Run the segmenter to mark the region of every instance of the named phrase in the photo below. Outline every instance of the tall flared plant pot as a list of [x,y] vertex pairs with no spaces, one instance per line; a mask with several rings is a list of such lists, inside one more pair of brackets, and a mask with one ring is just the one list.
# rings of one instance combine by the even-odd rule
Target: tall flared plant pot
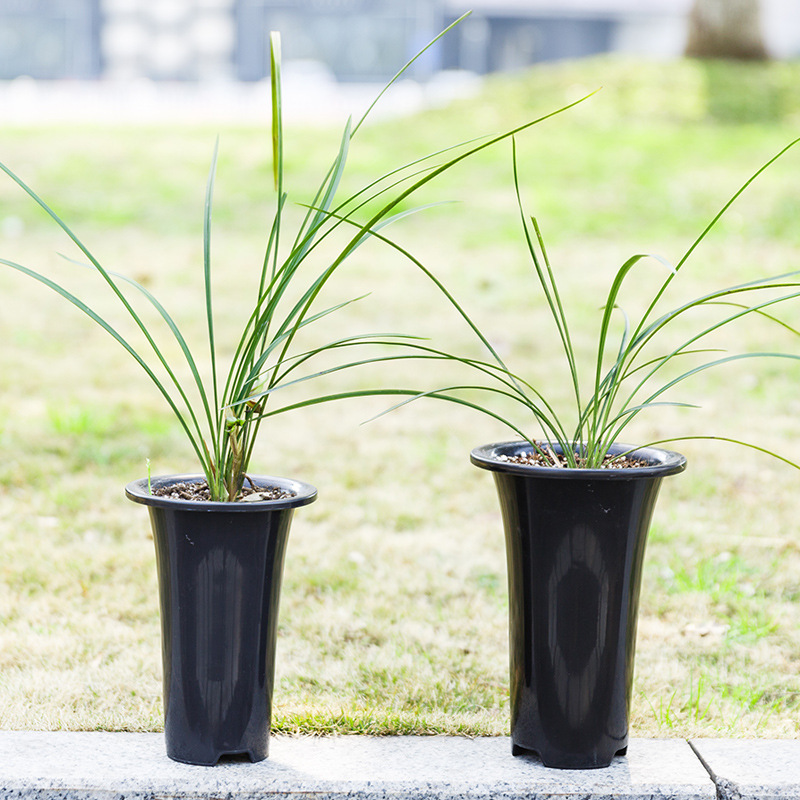
[[[505,460],[532,451],[528,443],[515,442],[486,445],[471,452],[472,463],[494,473],[505,531],[509,593],[511,743],[514,756],[534,751],[547,767],[580,769],[608,766],[616,754],[626,753],[640,585],[647,533],[662,478],[685,469],[684,456],[655,448],[642,448],[631,454],[648,465],[621,469],[573,469],[524,465]],[[629,452],[630,447],[615,444],[611,453]]]
[[[278,500],[230,503],[177,500],[150,494],[146,478],[127,485],[126,494],[131,500],[148,506],[155,544],[161,615],[166,754],[174,760],[192,764],[213,765],[224,755],[244,755],[257,762],[268,756],[279,599],[285,553],[293,509],[315,500],[316,488],[305,483],[277,478],[251,476],[258,487],[277,487],[290,495]],[[203,480],[201,476],[172,476],[151,479],[152,489],[178,482]]]

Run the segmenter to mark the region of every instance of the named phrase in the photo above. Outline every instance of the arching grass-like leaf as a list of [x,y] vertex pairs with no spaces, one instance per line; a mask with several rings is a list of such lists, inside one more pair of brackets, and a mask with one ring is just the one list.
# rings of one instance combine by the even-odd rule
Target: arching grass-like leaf
[[[798,337],[800,330],[776,311],[800,303],[800,283],[797,270],[775,276],[755,278],[736,285],[719,288],[687,300],[666,311],[660,309],[667,292],[686,263],[732,205],[757,178],[800,141],[796,138],[761,166],[737,189],[674,266],[660,256],[633,255],[615,272],[600,313],[594,360],[583,367],[591,377],[590,392],[585,394],[584,376],[570,337],[571,322],[559,291],[556,273],[549,261],[537,220],[525,212],[519,177],[515,142],[512,137],[513,186],[519,212],[523,242],[530,257],[543,299],[564,352],[575,405],[573,414],[556,413],[555,404],[545,401],[544,382],[553,383],[554,375],[519,378],[521,370],[511,371],[492,347],[486,334],[477,327],[463,306],[425,266],[415,263],[436,285],[494,359],[496,369],[482,371],[498,391],[487,395],[487,400],[520,392],[528,395],[529,421],[493,412],[526,441],[561,444],[568,466],[601,467],[613,443],[621,439],[626,428],[639,414],[667,407],[696,408],[695,403],[663,398],[666,393],[700,373],[745,360],[781,359],[800,361],[799,353],[768,349],[722,355],[691,366],[667,371],[687,359],[720,352],[718,348],[697,346],[700,341],[750,317],[763,319]],[[635,319],[618,306],[623,285],[640,275],[646,258],[652,258],[669,271]],[[426,396],[452,400],[463,390],[475,391],[474,385],[465,384],[414,396],[392,407]],[[474,369],[469,360],[453,355],[452,359]],[[378,233],[374,234],[402,252],[399,247]],[[790,463],[794,463],[766,449],[755,447]],[[688,437],[679,437],[658,442],[680,441]],[[615,313],[622,319],[618,330]],[[563,435],[565,430],[574,431],[570,437]]]
[[[205,320],[205,348],[192,348],[165,304],[136,281],[105,269],[67,224],[14,172],[0,163],[0,169],[61,228],[88,262],[85,266],[110,288],[123,322],[134,322],[134,336],[122,335],[123,325],[90,307],[78,294],[45,275],[6,259],[0,263],[28,276],[59,294],[105,330],[143,369],[179,420],[202,466],[213,500],[235,500],[243,486],[261,424],[284,411],[350,397],[365,397],[377,394],[419,396],[420,389],[390,390],[382,386],[369,390],[318,395],[288,406],[275,406],[273,398],[278,391],[294,386],[313,387],[315,380],[382,363],[413,358],[427,361],[448,359],[460,362],[495,383],[490,391],[514,399],[545,426],[557,428],[554,414],[537,391],[509,371],[486,339],[492,360],[458,359],[418,344],[417,337],[384,333],[335,336],[323,345],[301,344],[311,325],[318,330],[330,316],[347,308],[354,300],[318,309],[319,296],[340,267],[368,241],[393,247],[430,278],[476,333],[478,329],[430,270],[384,236],[385,228],[435,205],[430,203],[407,208],[416,192],[474,155],[570,108],[574,103],[518,125],[514,130],[448,145],[383,172],[344,198],[340,196],[352,141],[372,110],[374,102],[355,124],[348,120],[342,132],[337,152],[309,202],[299,203],[306,213],[290,237],[284,230],[289,195],[286,189],[280,35],[270,34],[270,59],[272,180],[276,195],[262,261],[253,277],[256,289],[241,316],[244,322],[231,347],[233,354],[226,366],[220,361],[223,348],[214,312],[215,284],[212,266],[212,208],[220,143],[215,143],[207,180],[203,213],[203,310],[197,315]],[[395,75],[375,101],[429,48],[458,23],[459,19],[431,41]],[[172,365],[166,355],[175,342],[190,371],[188,378]],[[466,383],[454,389],[424,394],[475,407],[480,404],[454,396]],[[153,325],[127,295],[144,300],[157,325]],[[314,365],[324,356],[340,358],[339,362]],[[334,245],[334,234],[347,231],[344,241]],[[352,348],[374,347],[369,354]]]

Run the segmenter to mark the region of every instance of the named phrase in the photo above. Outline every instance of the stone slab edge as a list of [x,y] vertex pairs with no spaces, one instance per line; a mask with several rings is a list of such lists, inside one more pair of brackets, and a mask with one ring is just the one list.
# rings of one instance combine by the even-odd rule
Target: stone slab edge
[[691,741],[690,745],[714,781],[718,791],[718,800],[800,800],[800,740],[739,740],[697,739]]
[[212,768],[179,764],[166,758],[161,734],[38,732],[0,732],[0,797],[4,800],[238,800],[401,800],[597,800],[717,800],[716,788],[687,742],[680,740],[631,740],[627,757],[618,757],[608,769],[567,771],[547,769],[534,756],[512,757],[508,738],[416,737],[273,737],[268,760],[255,764],[228,761]]

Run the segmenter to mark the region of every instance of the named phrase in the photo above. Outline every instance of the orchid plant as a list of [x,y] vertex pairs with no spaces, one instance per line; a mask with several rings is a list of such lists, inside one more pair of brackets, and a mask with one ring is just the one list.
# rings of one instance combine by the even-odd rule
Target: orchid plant
[[[629,452],[609,456],[611,444],[619,442],[627,427],[641,414],[665,407],[694,407],[691,403],[664,398],[668,392],[699,373],[747,359],[800,359],[798,353],[770,351],[727,353],[702,345],[714,334],[746,318],[760,317],[800,337],[800,331],[776,315],[776,307],[800,300],[800,270],[720,287],[664,310],[662,300],[696,250],[749,185],[800,141],[796,138],[750,176],[707,225],[674,266],[659,256],[635,254],[616,270],[600,310],[594,361],[588,364],[589,381],[573,344],[572,325],[536,218],[526,213],[520,186],[516,141],[512,136],[513,181],[522,234],[534,276],[539,285],[564,354],[573,408],[565,414],[547,397],[541,381],[511,369],[462,306],[440,282],[436,281],[451,305],[476,334],[489,356],[481,361],[450,353],[430,351],[428,356],[462,363],[488,381],[447,386],[424,392],[408,389],[397,392],[408,397],[382,414],[423,397],[433,397],[472,408],[499,421],[530,445],[533,463],[551,467],[594,468],[613,466]],[[656,259],[665,276],[639,316],[631,318],[619,304],[621,290],[649,260]],[[691,439],[719,439],[759,450],[800,469],[800,465],[766,448],[742,440],[710,435],[673,437],[646,443],[654,445]],[[522,422],[480,398],[510,400],[522,412]],[[665,334],[679,331],[679,340]],[[692,314],[696,311],[711,312],[709,316]]]
[[[454,145],[385,173],[345,198],[339,198],[339,189],[353,139],[379,99],[424,52],[461,21],[462,17],[439,34],[395,75],[356,124],[348,120],[341,137],[338,151],[312,199],[304,204],[305,213],[293,236],[286,229],[287,190],[285,185],[280,36],[271,33],[272,162],[277,199],[263,259],[256,274],[254,298],[226,368],[220,362],[212,286],[211,225],[217,150],[215,146],[206,187],[203,223],[203,278],[207,360],[199,358],[169,311],[143,284],[104,267],[67,223],[11,169],[0,162],[0,168],[61,229],[82,255],[73,265],[89,269],[90,276],[103,282],[142,338],[142,345],[122,332],[122,326],[99,312],[73,291],[39,271],[4,258],[0,263],[36,280],[71,303],[109,334],[143,369],[174,414],[190,442],[206,480],[212,501],[235,502],[246,483],[259,431],[267,419],[295,409],[338,399],[403,392],[382,387],[312,396],[302,401],[276,407],[272,399],[276,391],[336,372],[394,358],[422,357],[423,345],[413,348],[415,336],[368,333],[330,340],[325,344],[302,347],[303,334],[356,300],[318,309],[318,298],[326,284],[348,258],[368,240],[389,242],[381,232],[389,224],[419,210],[398,210],[419,189],[471,155],[560,112],[569,106],[496,136]],[[382,348],[377,356],[340,361],[336,366],[303,372],[323,354],[347,354],[364,345]],[[137,309],[134,300],[143,298],[163,324],[157,330]],[[176,342],[188,370],[188,378],[168,359],[169,347]],[[331,244],[335,232],[349,232],[334,255],[322,256],[321,244]],[[385,349],[411,345],[412,355],[387,355]],[[427,269],[406,252],[410,260],[436,280]]]

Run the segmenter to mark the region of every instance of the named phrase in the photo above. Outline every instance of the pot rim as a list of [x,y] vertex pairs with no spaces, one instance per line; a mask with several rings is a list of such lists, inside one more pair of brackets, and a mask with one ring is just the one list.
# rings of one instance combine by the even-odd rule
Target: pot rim
[[[313,485],[297,480],[279,477],[256,475],[248,475],[257,486],[275,486],[284,490],[293,492],[295,496],[279,499],[247,502],[199,501],[154,496],[148,492],[148,478],[143,478],[130,482],[125,488],[125,494],[131,501],[151,507],[168,508],[175,510],[229,512],[239,513],[258,512],[295,508],[309,504],[317,498],[317,490]],[[163,486],[185,481],[206,481],[205,474],[173,474],[150,477],[149,481],[152,486]]]
[[[637,447],[621,443],[613,443],[609,449],[609,453],[625,453],[630,451],[631,455],[652,462],[649,466],[643,467],[614,469],[549,467],[512,463],[497,460],[500,455],[512,456],[531,452],[531,445],[523,440],[487,444],[471,450],[470,459],[475,466],[492,471],[527,476],[559,479],[628,480],[650,477],[663,477],[683,472],[686,466],[686,459],[681,453],[656,447]],[[560,452],[561,448],[553,443],[553,450]]]

